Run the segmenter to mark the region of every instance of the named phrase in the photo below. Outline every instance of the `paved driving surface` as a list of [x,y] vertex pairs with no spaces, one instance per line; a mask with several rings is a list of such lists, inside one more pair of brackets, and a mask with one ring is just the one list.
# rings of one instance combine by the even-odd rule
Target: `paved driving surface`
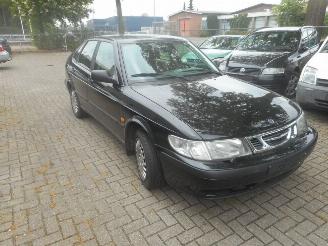
[[215,201],[201,200],[168,187],[161,190],[150,192],[143,188],[137,178],[135,160],[126,156],[123,148],[114,137],[92,118],[81,120],[75,119],[72,114],[68,95],[64,87],[64,63],[68,54],[62,53],[33,53],[17,55],[11,63],[0,65],[0,245],[45,245],[49,244],[68,245],[74,244],[93,245],[164,245],[263,245],[328,245],[328,114],[320,112],[306,112],[310,122],[319,131],[320,139],[314,152],[297,172],[276,185],[234,198]]

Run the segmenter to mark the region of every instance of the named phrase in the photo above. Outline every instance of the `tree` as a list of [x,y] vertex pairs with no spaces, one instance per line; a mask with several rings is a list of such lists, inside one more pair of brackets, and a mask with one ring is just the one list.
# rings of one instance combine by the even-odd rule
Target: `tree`
[[186,10],[186,3],[184,2],[183,6],[183,10]]
[[247,14],[237,14],[239,15],[235,15],[233,19],[230,20],[230,28],[233,29],[248,29],[251,19],[247,17]]
[[194,0],[189,0],[189,5],[188,10],[194,10],[193,1]]
[[306,17],[305,22],[306,25],[321,26],[324,24],[325,18],[326,10],[328,3],[328,1],[326,0],[309,0],[307,7]]
[[64,0],[11,0],[11,9],[13,14],[19,15],[30,24],[32,32],[34,44],[41,49],[51,49],[63,47],[63,43],[64,35],[60,33],[59,27],[64,27],[70,24],[78,25],[82,19],[87,17],[90,11],[89,6],[93,0],[72,0],[68,1]]
[[215,35],[216,31],[218,28],[218,22],[217,15],[213,14],[207,16],[207,29],[209,29],[209,30],[208,34],[212,36],[213,35]]
[[124,34],[124,22],[122,12],[121,2],[120,0],[116,0],[117,14],[119,23],[118,28],[119,34],[122,35]]
[[282,0],[281,4],[274,8],[273,10],[277,17],[278,24],[281,26],[300,26],[304,25],[305,19],[306,4],[306,0]]
[[34,30],[39,33],[43,34],[47,30],[44,28],[48,25],[54,26],[57,22],[62,23],[78,23],[84,18],[88,17],[90,11],[89,6],[94,0],[72,0],[68,1],[64,0],[12,0],[12,8],[15,14],[19,8],[21,15],[28,19],[30,19]]

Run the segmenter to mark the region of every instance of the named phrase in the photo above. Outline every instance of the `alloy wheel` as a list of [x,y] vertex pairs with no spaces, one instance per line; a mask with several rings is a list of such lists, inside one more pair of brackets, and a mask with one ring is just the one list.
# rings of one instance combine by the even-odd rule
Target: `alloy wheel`
[[145,155],[144,149],[142,144],[140,140],[140,139],[137,138],[136,141],[136,146],[135,146],[137,162],[139,175],[142,181],[143,181],[146,179],[147,175],[147,167]]
[[285,91],[285,95],[289,98],[294,98],[296,95],[296,90],[298,82],[299,79],[297,75],[291,75],[291,76],[286,89]]
[[71,100],[72,108],[74,113],[77,114],[79,110],[79,105],[77,95],[75,91],[72,91],[71,94]]

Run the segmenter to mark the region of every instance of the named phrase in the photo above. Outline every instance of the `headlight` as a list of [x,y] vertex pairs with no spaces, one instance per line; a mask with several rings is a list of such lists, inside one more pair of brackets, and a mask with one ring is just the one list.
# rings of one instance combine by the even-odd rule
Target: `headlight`
[[222,160],[231,159],[237,157],[248,155],[252,153],[250,149],[246,143],[239,139],[218,140],[214,141],[193,141],[184,139],[171,135],[169,135],[168,139],[171,146],[174,150],[184,156],[197,160]]
[[300,80],[301,81],[304,83],[312,84],[316,84],[317,77],[316,76],[318,70],[312,67],[308,66],[306,67],[305,67],[302,73]]
[[279,74],[283,74],[285,73],[285,69],[283,68],[266,68],[262,71],[262,75],[272,75]]
[[219,64],[219,70],[224,73],[226,72],[227,65],[227,61],[225,60],[223,61]]
[[302,136],[307,133],[308,129],[308,127],[306,119],[304,114],[303,112],[297,121],[296,126],[297,124],[297,134],[298,136]]

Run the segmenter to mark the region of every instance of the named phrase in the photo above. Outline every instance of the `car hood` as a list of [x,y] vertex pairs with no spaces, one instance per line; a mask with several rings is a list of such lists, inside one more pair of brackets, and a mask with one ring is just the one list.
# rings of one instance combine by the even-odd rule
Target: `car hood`
[[250,136],[265,131],[283,126],[295,120],[300,115],[300,109],[295,103],[275,93],[268,91],[231,77],[227,76],[215,76],[192,81],[163,81],[155,83],[132,85],[132,88],[140,94],[159,105],[174,115],[195,130],[202,138],[207,140],[228,137],[241,137]]
[[222,58],[223,58],[229,54],[230,52],[231,54],[231,50],[227,50],[211,49],[201,49],[204,54],[206,54],[207,57],[211,59]]
[[282,64],[286,58],[290,53],[288,52],[266,52],[248,51],[244,51],[236,50],[234,51],[233,51],[229,59],[229,66],[234,67],[264,67],[270,64],[273,65],[276,63],[280,64],[280,66],[284,66]]
[[311,60],[309,61],[307,65],[312,67],[318,69],[317,76],[318,78],[323,79],[328,79],[328,72],[327,67],[328,53],[317,53],[317,54],[313,56]]

